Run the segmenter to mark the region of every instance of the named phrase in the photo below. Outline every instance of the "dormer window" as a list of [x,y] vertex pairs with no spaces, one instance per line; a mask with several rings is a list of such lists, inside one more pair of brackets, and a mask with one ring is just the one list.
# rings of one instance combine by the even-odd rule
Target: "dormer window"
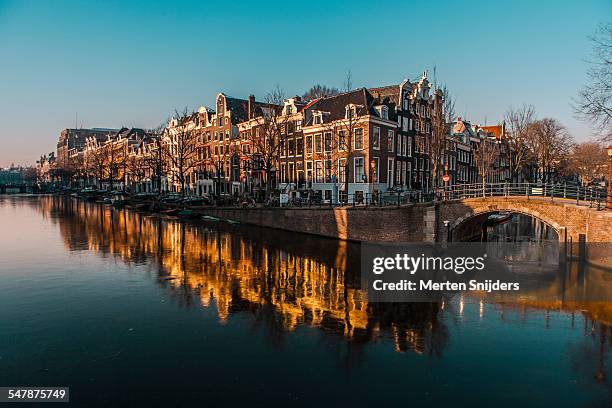
[[347,105],[346,108],[345,117],[346,119],[353,118],[357,117],[357,111],[356,106],[351,104],[352,105]]
[[286,114],[288,115],[293,113],[292,108],[292,106],[291,105],[287,105],[286,108]]
[[388,111],[388,107],[383,105],[380,109],[379,112],[381,118],[387,120],[389,119]]
[[315,112],[317,113],[313,113],[313,124],[316,125],[321,124],[323,123],[322,114],[321,112]]

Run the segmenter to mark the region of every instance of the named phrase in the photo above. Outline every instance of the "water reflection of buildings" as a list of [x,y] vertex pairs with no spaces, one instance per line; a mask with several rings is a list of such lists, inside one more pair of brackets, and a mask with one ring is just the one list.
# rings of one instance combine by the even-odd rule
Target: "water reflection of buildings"
[[[367,343],[383,338],[391,338],[396,350],[440,355],[448,341],[448,332],[441,316],[442,310],[456,308],[451,316],[463,317],[465,305],[462,297],[455,304],[435,303],[389,304],[368,303],[366,292],[359,289],[359,246],[350,243],[266,230],[221,225],[209,227],[203,225],[145,216],[129,210],[118,210],[105,206],[58,198],[40,198],[37,205],[43,214],[57,221],[66,246],[71,250],[92,250],[104,255],[117,256],[127,263],[157,265],[157,279],[182,305],[191,306],[194,301],[206,307],[214,307],[221,322],[226,322],[233,314],[243,312],[252,314],[256,322],[266,325],[267,332],[277,335],[304,326],[316,327],[358,343]],[[581,315],[590,335],[597,334],[603,343],[610,342],[610,326],[600,321],[610,321],[611,314],[609,303],[588,305],[552,302],[525,302],[498,305],[499,319],[505,320],[518,314],[523,317],[531,310],[563,311]],[[473,312],[482,319],[491,310],[482,299],[472,299]],[[608,346],[604,346],[598,355],[603,356]],[[542,326],[549,324],[546,318]]]
[[39,201],[39,209],[57,221],[66,246],[71,250],[92,250],[102,254],[118,256],[126,263],[154,262],[158,267],[158,282],[183,304],[188,306],[195,300],[205,307],[214,306],[222,323],[227,321],[234,312],[249,312],[268,325],[268,329],[286,332],[301,326],[314,326],[363,344],[385,336],[393,339],[396,350],[440,354],[446,342],[446,331],[439,319],[439,305],[434,303],[380,305],[368,303],[367,293],[359,288],[359,247],[355,244],[325,239],[236,227],[223,231],[221,226],[208,227],[203,225],[145,216],[129,210],[117,210],[110,207],[59,198],[46,198]]

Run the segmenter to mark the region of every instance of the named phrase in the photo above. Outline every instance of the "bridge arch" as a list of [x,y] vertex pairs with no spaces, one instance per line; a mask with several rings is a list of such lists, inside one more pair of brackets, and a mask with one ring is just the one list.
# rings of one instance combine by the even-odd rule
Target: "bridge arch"
[[507,212],[525,215],[537,219],[553,229],[561,241],[565,238],[565,229],[566,215],[561,206],[552,203],[540,202],[535,205],[537,201],[533,200],[524,203],[520,200],[494,199],[490,200],[476,199],[465,199],[446,203],[441,210],[441,220],[449,220],[449,226],[450,236],[453,241],[457,239],[456,233],[468,223],[481,217],[483,222],[488,214],[503,212]]

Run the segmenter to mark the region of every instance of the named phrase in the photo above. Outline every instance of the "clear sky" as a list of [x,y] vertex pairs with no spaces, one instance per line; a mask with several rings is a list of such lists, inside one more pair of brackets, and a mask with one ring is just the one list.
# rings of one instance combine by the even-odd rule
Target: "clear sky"
[[474,122],[496,124],[510,105],[534,104],[540,117],[551,116],[560,120],[578,140],[589,138],[589,128],[574,118],[570,104],[584,80],[590,45],[586,37],[594,32],[598,23],[612,20],[612,2],[608,0],[578,1],[442,1],[420,2],[332,1],[166,1],[114,2],[108,1],[0,1],[0,165],[33,163],[41,153],[53,151],[60,130],[75,126],[75,116],[82,127],[157,126],[177,108],[213,105],[215,94],[220,91],[232,96],[245,97],[252,93],[261,98],[278,83],[287,95],[300,94],[316,82],[341,88],[348,69],[352,71],[354,86],[375,86],[399,83],[404,78],[415,78],[424,70],[437,66],[437,82],[446,84],[456,97],[456,112]]

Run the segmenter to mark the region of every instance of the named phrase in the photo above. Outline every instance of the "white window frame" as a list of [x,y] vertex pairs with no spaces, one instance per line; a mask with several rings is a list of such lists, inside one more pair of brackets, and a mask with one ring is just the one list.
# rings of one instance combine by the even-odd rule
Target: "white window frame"
[[[355,128],[353,131],[353,145],[354,150],[363,150],[364,148],[364,133],[363,128],[359,127],[361,128]],[[361,133],[361,138],[360,136],[361,142],[361,147],[357,147],[357,132],[360,131]]]
[[[354,182],[357,183],[364,183],[363,177],[365,174],[365,158],[363,157],[355,157],[354,160]],[[363,173],[358,176],[357,169],[357,164],[359,160],[361,163],[361,168],[363,169]]]
[[395,133],[393,130],[389,129],[387,133],[387,151],[391,153],[395,151],[394,150],[395,146],[394,147],[395,141]]

